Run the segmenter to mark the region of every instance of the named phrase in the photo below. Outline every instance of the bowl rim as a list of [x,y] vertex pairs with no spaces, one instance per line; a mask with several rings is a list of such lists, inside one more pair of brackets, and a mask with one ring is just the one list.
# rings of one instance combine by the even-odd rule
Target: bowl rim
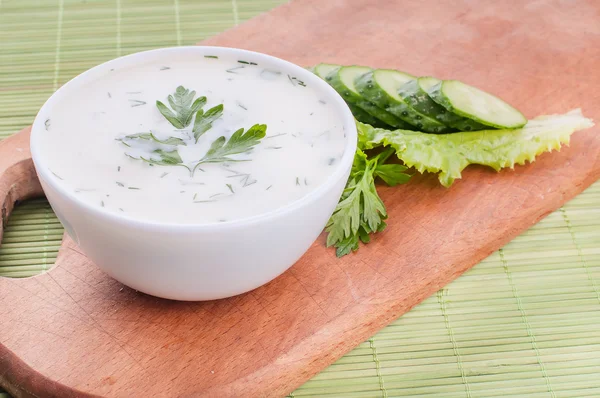
[[[172,230],[183,231],[218,230],[252,225],[280,217],[298,210],[306,205],[317,201],[343,178],[347,178],[356,151],[358,136],[354,117],[344,100],[330,85],[310,71],[291,62],[263,53],[231,47],[203,46],[179,46],[162,48],[139,52],[116,58],[93,67],[76,76],[53,93],[40,109],[32,126],[30,140],[30,149],[34,165],[39,178],[59,194],[82,208],[87,212],[115,223],[147,229]],[[241,55],[252,61],[265,61],[292,72],[303,81],[312,85],[325,96],[325,100],[332,101],[339,116],[346,136],[346,142],[343,156],[336,169],[322,184],[302,197],[271,211],[251,216],[218,223],[181,223],[154,221],[122,214],[100,207],[95,206],[79,197],[57,182],[50,175],[50,169],[44,165],[43,148],[36,137],[45,132],[45,114],[66,95],[72,90],[77,91],[81,85],[93,80],[99,74],[108,69],[132,62],[138,64],[145,59],[169,54],[180,53],[194,55]]]

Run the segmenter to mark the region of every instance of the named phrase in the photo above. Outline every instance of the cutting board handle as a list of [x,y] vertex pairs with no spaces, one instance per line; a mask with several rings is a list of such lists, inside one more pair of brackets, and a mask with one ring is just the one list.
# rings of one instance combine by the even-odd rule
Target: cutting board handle
[[0,227],[0,241],[1,241],[4,227],[8,218],[14,207],[16,202],[36,197],[43,196],[43,192],[35,170],[31,156],[29,144],[29,140],[31,128],[29,127],[4,140],[0,141],[0,204],[1,208]]

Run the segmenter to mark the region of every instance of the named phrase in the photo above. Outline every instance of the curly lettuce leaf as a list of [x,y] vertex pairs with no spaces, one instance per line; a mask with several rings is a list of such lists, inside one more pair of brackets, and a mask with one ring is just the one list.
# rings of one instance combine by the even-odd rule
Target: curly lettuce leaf
[[506,167],[513,168],[515,164],[524,165],[527,161],[533,162],[536,156],[547,151],[560,150],[561,144],[568,144],[571,135],[576,131],[592,127],[595,123],[583,116],[579,108],[564,114],[541,116],[529,121],[523,128],[517,129],[488,130],[473,132],[463,132],[437,135],[405,130],[389,130],[377,128],[358,122],[359,140],[359,147],[366,150],[381,146],[390,146],[394,148],[398,157],[408,166],[416,168],[421,173],[426,172],[439,173],[438,177],[442,186],[449,187],[457,179],[461,178],[461,171],[470,164],[477,164],[492,167],[497,171]]

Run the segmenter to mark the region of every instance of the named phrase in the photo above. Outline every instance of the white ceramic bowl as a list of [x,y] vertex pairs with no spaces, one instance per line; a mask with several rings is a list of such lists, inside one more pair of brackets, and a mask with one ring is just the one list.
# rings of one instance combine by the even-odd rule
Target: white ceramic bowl
[[[109,275],[131,288],[159,297],[180,300],[211,300],[241,294],[265,284],[285,271],[301,257],[319,235],[336,206],[348,177],[356,148],[357,135],[353,116],[342,99],[330,86],[307,70],[291,63],[268,55],[238,49],[199,46],[161,49],[138,53],[113,60],[88,70],[61,87],[43,106],[34,122],[31,135],[31,153],[41,183],[48,200],[68,233],[90,259]],[[82,95],[80,87],[108,69],[125,67],[168,56],[175,53],[192,56],[215,55],[231,55],[261,64],[271,64],[311,85],[320,92],[322,98],[333,104],[347,135],[345,151],[338,168],[321,186],[300,199],[274,211],[253,217],[216,224],[175,224],[140,221],[99,207],[91,206],[63,187],[51,175],[42,155],[45,150],[38,137],[45,132],[44,123],[53,106],[63,98]]]

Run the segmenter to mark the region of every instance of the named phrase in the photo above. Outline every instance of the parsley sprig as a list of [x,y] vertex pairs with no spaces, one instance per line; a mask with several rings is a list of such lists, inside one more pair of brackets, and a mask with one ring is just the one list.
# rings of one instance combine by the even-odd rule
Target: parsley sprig
[[183,145],[183,146],[187,145],[183,139],[176,137],[169,137],[164,140],[159,139],[151,132],[147,133],[139,133],[126,136],[118,139],[120,141],[126,144],[125,141],[138,139],[142,140],[151,141],[161,144],[166,145]]
[[194,137],[196,144],[202,135],[212,127],[212,123],[217,119],[222,116],[224,107],[222,103],[205,112],[201,109],[197,111],[196,117],[193,128]]
[[361,150],[357,150],[349,179],[337,206],[325,229],[328,233],[327,246],[336,246],[336,255],[340,257],[358,249],[359,242],[368,243],[372,233],[383,231],[386,227],[387,212],[384,205],[377,192],[374,179],[378,177],[391,186],[403,183],[409,180],[410,175],[405,173],[407,167],[399,164],[383,164],[394,152],[394,148],[389,148],[371,159]]
[[178,165],[186,167],[183,162],[177,150],[175,149],[171,151],[166,151],[159,149],[152,152],[152,157],[148,158],[140,157],[140,159],[145,161],[151,164],[157,165],[172,166],[176,166]]
[[206,104],[207,100],[204,96],[194,100],[196,93],[195,91],[191,91],[182,86],[178,86],[174,94],[168,96],[168,101],[172,109],[169,109],[163,102],[156,100],[156,106],[161,113],[176,129],[183,129],[189,126],[195,114]]
[[202,164],[207,163],[218,163],[244,161],[240,159],[231,158],[231,156],[248,152],[252,150],[254,146],[258,145],[265,136],[267,127],[265,124],[255,124],[244,133],[244,129],[241,128],[234,132],[232,136],[228,139],[223,136],[221,136],[214,141],[209,149],[206,153],[194,166],[192,170],[193,171]]
[[[132,134],[116,139],[129,148],[137,141],[144,141],[153,143],[158,145],[148,151],[148,156],[135,157],[126,153],[131,158],[144,161],[151,165],[172,166],[181,166],[187,168],[192,176],[201,164],[208,163],[217,163],[247,161],[251,159],[239,159],[231,156],[250,152],[266,135],[267,126],[262,124],[255,124],[244,132],[244,128],[240,128],[228,138],[221,136],[214,140],[208,150],[200,160],[185,164],[176,147],[188,145],[184,139],[172,136],[162,140],[156,137],[153,132]],[[195,118],[192,130],[195,144],[212,126],[213,122],[223,115],[224,108],[223,104],[216,105],[205,112],[202,108],[208,101],[204,96],[194,100],[196,92],[179,85],[174,94],[168,96],[168,101],[171,106],[172,110],[159,101],[156,102],[157,108],[166,119],[175,127],[180,130],[189,126]]]
[[206,163],[227,162],[236,161],[236,159],[230,158],[230,156],[247,152],[260,143],[260,140],[265,137],[267,126],[264,124],[255,124],[244,133],[244,129],[241,128],[234,132],[232,136],[227,140],[223,135],[214,141],[205,155],[200,161],[202,163]]

